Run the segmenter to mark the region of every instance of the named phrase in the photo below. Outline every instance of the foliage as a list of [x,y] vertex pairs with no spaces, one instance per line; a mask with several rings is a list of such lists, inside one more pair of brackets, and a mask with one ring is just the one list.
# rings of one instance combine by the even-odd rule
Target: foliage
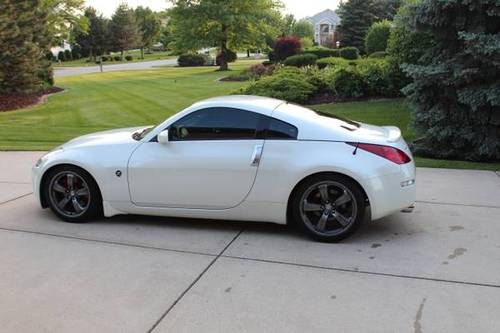
[[[277,35],[280,15],[277,11],[281,4],[276,0],[256,0],[252,1],[242,0],[171,0],[173,7],[169,13],[172,23],[172,33],[174,37],[174,45],[177,50],[187,50],[194,51],[206,47],[212,47],[216,45],[221,53],[225,53],[227,49],[234,49],[265,48],[267,35]],[[220,65],[220,70],[226,70],[228,66],[227,62],[222,61]]]
[[133,60],[133,56],[129,55],[127,55],[126,57],[125,55],[125,60],[128,61],[132,61]]
[[293,25],[291,29],[290,34],[291,35],[297,36],[301,38],[308,38],[313,39],[314,37],[314,27],[312,23],[307,20],[303,19],[298,21],[294,24]]
[[51,63],[45,55],[49,52],[51,39],[48,33],[48,13],[42,5],[40,0],[21,1],[9,0],[3,0],[0,9],[0,93],[27,93],[43,89],[45,87],[53,84]]
[[386,51],[376,51],[378,52],[374,52],[369,55],[369,58],[386,58],[388,54],[387,53]]
[[313,54],[309,54],[305,53],[307,54],[300,54],[292,56],[289,57],[284,60],[284,65],[289,66],[301,67],[305,66],[314,65],[316,62],[318,58]]
[[109,47],[108,39],[109,31],[108,33],[109,20],[100,15],[98,17],[96,10],[90,6],[85,9],[84,15],[87,19],[88,23],[88,30],[84,32],[77,30],[73,32],[74,38],[74,42],[72,46],[73,49],[78,48],[81,52],[81,56],[87,56],[93,59],[97,56],[104,54]]
[[217,54],[215,62],[217,66],[220,66],[223,62],[228,63],[232,63],[236,61],[237,59],[237,53],[233,51],[229,50],[226,50],[225,54],[221,53],[219,53]]
[[117,8],[111,19],[109,28],[113,49],[121,52],[121,56],[123,61],[123,54],[125,50],[132,49],[138,45],[140,36],[135,16],[134,11],[125,4],[120,4]]
[[330,57],[326,58],[323,58],[318,60],[316,64],[317,64],[318,68],[322,69],[328,67],[343,66],[347,66],[349,63],[349,61],[343,58],[335,57]]
[[141,51],[141,59],[144,59],[144,48],[150,48],[159,38],[161,31],[161,23],[159,15],[151,10],[150,8],[146,7],[138,6],[134,12],[136,21],[138,26],[139,40],[139,44]]
[[121,56],[116,56],[118,55],[114,56],[113,57],[114,62],[115,61],[120,61],[121,59],[122,61]]
[[59,51],[58,54],[57,58],[59,62],[60,61],[62,62],[66,61],[66,56],[64,52],[65,51]]
[[425,1],[414,6],[411,32],[427,32],[434,37],[435,46],[425,50],[426,64],[409,64],[404,67],[407,73],[412,77],[413,81],[405,90],[411,103],[412,111],[413,125],[417,131],[425,136],[415,147],[418,153],[441,158],[462,158],[468,160],[500,160],[500,154],[500,69],[500,3],[496,0],[467,1],[450,0],[446,1]]
[[369,29],[365,38],[365,50],[367,54],[371,54],[377,52],[386,51],[387,47],[387,43],[390,35],[391,28],[391,24],[388,20],[384,20],[379,22],[375,22]]
[[354,66],[347,66],[334,69],[331,73],[330,78],[330,88],[334,91],[336,95],[342,98],[357,98],[365,96],[366,88],[366,82],[364,78],[358,69]]
[[292,102],[302,103],[306,101],[312,96],[316,89],[313,85],[303,80],[300,74],[296,74],[288,73],[289,74],[276,75],[264,77],[258,81],[254,82],[244,90],[245,94],[271,97],[281,99]]
[[70,41],[73,33],[85,33],[88,29],[88,20],[86,16],[82,16],[81,14],[84,10],[85,0],[42,0],[37,1],[40,9],[46,12],[47,25],[46,27],[48,36],[49,36],[51,45],[59,45],[65,41]]
[[339,54],[342,58],[350,60],[354,60],[359,58],[359,49],[358,49],[355,47],[344,47],[339,50]]
[[382,97],[396,97],[400,96],[400,90],[403,86],[399,86],[399,81],[395,80],[393,72],[389,62],[383,59],[363,59],[357,62],[356,68],[365,80],[365,96]]
[[274,58],[273,60],[277,61],[281,61],[291,56],[298,54],[301,50],[301,46],[299,38],[296,36],[285,36],[277,39],[274,46],[273,54]]
[[338,57],[340,56],[339,51],[338,49],[332,49],[320,46],[315,46],[317,47],[308,48],[304,50],[304,53],[309,54],[313,54],[319,59],[330,57]]
[[339,4],[338,14],[341,20],[341,24],[337,27],[340,37],[341,46],[354,46],[360,49],[364,49],[364,38],[370,27],[374,22],[386,19],[392,19],[399,5],[399,0],[348,0]]
[[206,62],[206,58],[204,55],[192,53],[182,54],[178,59],[178,63],[179,67],[187,67],[204,66]]
[[68,49],[66,50],[64,50],[64,55],[65,61],[69,61],[73,60],[71,51]]
[[301,46],[303,49],[312,48],[314,44],[313,39],[312,39],[308,37],[305,37],[300,39]]

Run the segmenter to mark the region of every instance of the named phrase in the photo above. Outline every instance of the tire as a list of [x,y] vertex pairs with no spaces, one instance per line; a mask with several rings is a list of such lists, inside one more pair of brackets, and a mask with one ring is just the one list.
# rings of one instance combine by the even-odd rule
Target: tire
[[82,223],[101,218],[103,216],[102,201],[102,197],[97,184],[90,174],[84,170],[75,166],[69,165],[54,167],[47,174],[43,183],[43,193],[51,209],[58,217],[64,221],[72,223]]
[[359,185],[349,178],[341,175],[333,174],[320,174],[307,178],[298,185],[295,190],[292,197],[290,210],[292,219],[295,225],[308,235],[314,239],[321,242],[337,242],[346,238],[355,232],[360,226],[364,220],[365,208],[365,202],[363,192]]

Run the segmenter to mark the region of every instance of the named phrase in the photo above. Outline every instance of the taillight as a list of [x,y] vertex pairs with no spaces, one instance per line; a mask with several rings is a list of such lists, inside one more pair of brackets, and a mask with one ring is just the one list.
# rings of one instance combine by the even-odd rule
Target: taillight
[[405,164],[410,162],[411,158],[404,152],[394,147],[389,146],[372,144],[362,143],[354,143],[350,142],[346,144],[349,144],[357,149],[361,149],[372,153],[389,160],[397,164]]

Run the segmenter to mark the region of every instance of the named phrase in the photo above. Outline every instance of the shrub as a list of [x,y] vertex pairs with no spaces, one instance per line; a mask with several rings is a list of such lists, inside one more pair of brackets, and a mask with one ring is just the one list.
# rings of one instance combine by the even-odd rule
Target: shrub
[[65,50],[64,53],[65,60],[68,61],[72,60],[72,54],[70,50]]
[[132,61],[133,60],[133,56],[129,55],[127,55],[126,57],[125,55],[125,60],[128,61]]
[[116,61],[121,61],[121,57],[117,55],[112,58]]
[[334,57],[331,57],[327,58],[319,59],[316,64],[321,69],[328,67],[347,66],[349,63],[346,59]]
[[57,57],[59,61],[66,61],[65,54],[63,51],[59,51],[58,53],[58,57]]
[[265,77],[258,81],[252,84],[243,91],[247,94],[265,96],[281,99],[292,102],[302,103],[306,101],[315,93],[316,89],[313,85],[305,81],[298,75],[272,75],[274,76]]
[[262,62],[262,65],[267,66],[275,65],[274,64],[274,62],[270,60]]
[[298,54],[301,50],[301,46],[299,37],[295,36],[286,36],[277,39],[274,46],[273,53],[273,61],[281,61],[291,56]]
[[304,37],[300,39],[300,42],[303,49],[312,48],[314,44],[313,40],[311,38],[307,37]]
[[75,48],[71,50],[72,55],[72,59],[76,60],[81,58],[81,54],[79,50]]
[[387,97],[395,97],[400,95],[400,90],[402,87],[398,87],[392,76],[391,67],[388,61],[383,59],[364,59],[358,61],[356,68],[363,77],[365,81],[366,93],[368,96]]
[[377,51],[379,52],[374,52],[369,55],[369,58],[383,58],[387,57],[387,52],[383,51]]
[[287,66],[301,67],[306,66],[313,65],[317,62],[317,57],[313,54],[299,54],[287,58],[285,59],[284,64]]
[[375,52],[386,51],[387,45],[391,30],[391,24],[387,19],[382,21],[373,23],[373,24],[368,31],[365,37],[365,49],[368,54]]
[[355,47],[344,47],[339,50],[340,57],[350,60],[355,60],[359,58],[359,49]]
[[107,62],[109,59],[109,57],[104,55],[101,57],[101,58],[103,62]]
[[267,73],[268,69],[267,67],[262,64],[256,64],[249,67],[250,68],[246,71],[248,72],[250,76],[255,77],[259,77]]
[[[226,62],[229,63],[235,62],[237,59],[237,54],[234,52],[230,50],[226,50],[225,57],[226,58]],[[216,57],[216,65],[219,67],[222,61],[222,57],[224,56],[222,53],[218,53],[218,54]]]
[[313,54],[319,59],[330,57],[339,57],[339,50],[337,49],[332,49],[319,46],[318,47],[314,47],[303,50],[305,54]]
[[187,53],[187,54],[180,55],[178,59],[178,63],[179,67],[188,67],[201,66],[205,65],[206,60],[205,56],[204,56],[200,54]]
[[330,88],[334,91],[337,96],[344,98],[355,98],[364,97],[366,89],[366,84],[365,80],[363,76],[355,66],[346,66],[333,70],[329,78],[329,82]]

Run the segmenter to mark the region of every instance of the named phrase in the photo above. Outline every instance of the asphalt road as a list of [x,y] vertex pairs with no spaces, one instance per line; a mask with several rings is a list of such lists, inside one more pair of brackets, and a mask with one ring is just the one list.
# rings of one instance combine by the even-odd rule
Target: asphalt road
[[29,169],[41,153],[0,153],[0,320],[2,332],[414,332],[500,332],[500,176],[493,172],[432,169],[418,169],[418,201],[414,213],[400,213],[366,225],[353,237],[339,244],[318,244],[282,226],[261,224],[124,216],[79,225],[59,222],[50,211],[40,209],[31,192]]
[[[160,66],[173,66],[177,64],[177,59],[173,58],[174,59],[157,60],[153,61],[137,62],[103,65],[103,71],[106,72],[116,71],[139,70],[143,70],[152,68]],[[96,73],[100,72],[100,66],[83,66],[81,67],[58,67],[54,69],[54,75],[56,78],[61,77],[79,75],[91,73]]]

